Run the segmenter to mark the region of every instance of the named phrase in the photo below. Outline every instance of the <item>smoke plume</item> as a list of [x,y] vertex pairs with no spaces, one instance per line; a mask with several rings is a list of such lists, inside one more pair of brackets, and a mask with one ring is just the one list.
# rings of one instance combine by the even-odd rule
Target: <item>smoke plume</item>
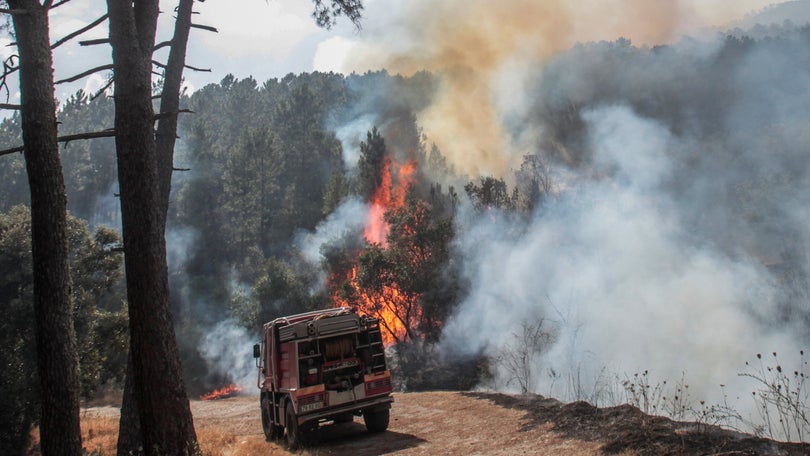
[[[680,0],[655,1],[627,0],[568,2],[557,0],[532,1],[512,0],[503,2],[448,0],[440,2],[420,0],[395,7],[384,1],[370,3],[370,15],[379,20],[369,22],[344,64],[345,70],[362,70],[368,68],[385,68],[392,72],[406,74],[427,70],[442,75],[436,101],[419,114],[419,122],[431,141],[435,142],[458,170],[471,175],[503,175],[517,164],[525,149],[511,142],[502,120],[522,109],[527,80],[546,60],[580,42],[611,40],[622,37],[639,44],[671,43],[681,32],[705,26],[705,21],[730,22],[764,1],[737,3],[731,8],[726,4]],[[386,8],[391,12],[388,17],[382,10]]]
[[[515,2],[415,1],[405,6],[405,20],[369,25],[366,38],[358,39],[347,68],[378,66],[406,74],[425,69],[440,74],[433,102],[417,114],[419,124],[457,170],[472,176],[493,175],[509,179],[525,154],[537,155],[549,164],[554,190],[526,224],[492,211],[483,217],[462,207],[455,250],[472,289],[445,326],[442,345],[451,352],[499,354],[506,349],[523,322],[542,321],[555,338],[534,358],[532,391],[571,399],[598,397],[606,371],[618,378],[647,370],[659,379],[673,381],[685,376],[697,398],[720,402],[723,394],[744,397],[752,392],[737,375],[758,352],[779,352],[786,365],[794,361],[807,338],[807,249],[810,233],[806,227],[809,138],[804,129],[810,119],[809,31],[800,24],[769,27],[767,39],[753,42],[739,29],[729,33],[710,32],[707,24],[729,24],[766,2],[734,4],[683,1]],[[504,386],[509,373],[497,372],[496,386]]]

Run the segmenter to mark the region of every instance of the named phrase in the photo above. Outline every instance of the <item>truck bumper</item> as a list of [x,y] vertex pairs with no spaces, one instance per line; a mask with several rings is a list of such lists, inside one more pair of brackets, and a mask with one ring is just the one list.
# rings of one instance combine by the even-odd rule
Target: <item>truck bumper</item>
[[388,394],[380,397],[365,399],[359,401],[326,408],[302,415],[298,415],[298,424],[302,424],[308,422],[319,419],[356,411],[366,409],[390,408],[390,404],[394,402],[394,398]]

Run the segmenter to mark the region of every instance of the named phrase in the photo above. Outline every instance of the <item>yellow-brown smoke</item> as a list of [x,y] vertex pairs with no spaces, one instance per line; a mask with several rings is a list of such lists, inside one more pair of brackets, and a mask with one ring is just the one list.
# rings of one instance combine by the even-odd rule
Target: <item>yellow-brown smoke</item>
[[525,151],[511,143],[504,130],[501,118],[510,101],[498,100],[507,94],[507,100],[520,100],[525,88],[520,86],[520,78],[510,77],[512,88],[498,81],[513,62],[528,62],[538,67],[556,53],[567,50],[575,43],[626,38],[637,44],[654,44],[671,42],[688,22],[707,17],[706,8],[699,10],[693,0],[580,0],[576,2],[561,0],[414,0],[400,3],[405,10],[392,14],[395,20],[379,26],[369,25],[374,36],[349,57],[349,69],[384,68],[393,73],[410,74],[424,69],[441,75],[440,89],[432,106],[419,114],[419,122],[431,142],[435,142],[458,171],[472,175],[503,175],[518,163]]

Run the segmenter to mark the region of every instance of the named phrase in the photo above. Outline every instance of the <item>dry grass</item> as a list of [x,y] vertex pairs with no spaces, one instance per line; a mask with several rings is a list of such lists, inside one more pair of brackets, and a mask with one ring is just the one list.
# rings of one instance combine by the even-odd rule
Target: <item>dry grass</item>
[[82,440],[84,449],[89,453],[105,455],[112,455],[116,453],[116,449],[118,432],[118,417],[102,416],[94,416],[87,413],[83,413],[81,418]]
[[[229,429],[218,426],[208,426],[204,423],[200,423],[197,430],[197,434],[203,456],[249,456],[259,454],[268,454],[269,449],[281,449],[267,443],[262,436],[251,435],[247,436],[234,435]],[[85,450],[91,455],[103,456],[116,454],[119,420],[116,409],[109,407],[105,407],[100,410],[83,411],[81,417],[82,443]],[[40,456],[39,445],[39,431],[36,427],[32,432],[32,444],[28,454],[32,456]]]

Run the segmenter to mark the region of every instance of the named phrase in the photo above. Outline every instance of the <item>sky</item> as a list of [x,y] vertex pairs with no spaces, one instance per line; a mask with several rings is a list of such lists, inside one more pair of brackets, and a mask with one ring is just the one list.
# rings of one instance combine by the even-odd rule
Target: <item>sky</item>
[[[533,18],[521,27],[533,27],[534,13],[562,23],[564,39],[549,48],[550,53],[575,42],[600,39],[609,40],[630,35],[635,43],[672,40],[682,33],[693,33],[708,27],[723,27],[771,3],[767,0],[742,0],[731,2],[720,0],[623,0],[589,0],[576,3],[550,0],[535,2],[524,0],[497,2],[446,0],[366,0],[364,15],[359,28],[343,18],[330,30],[318,29],[311,16],[312,2],[304,0],[238,0],[239,8],[234,8],[235,1],[209,0],[196,5],[196,22],[217,27],[219,34],[194,29],[189,44],[188,65],[211,69],[210,73],[188,71],[186,77],[188,88],[193,91],[209,83],[216,83],[229,73],[241,79],[252,76],[260,82],[288,74],[313,71],[362,72],[384,68],[405,74],[423,69],[434,70],[437,62],[418,58],[420,52],[434,46],[424,41],[444,38],[434,30],[464,31],[470,25],[473,35],[487,30],[476,30],[475,14],[504,15],[505,25],[516,17]],[[108,46],[80,47],[74,43],[60,47],[55,53],[55,79],[60,80],[89,68],[109,62],[110,52]],[[52,41],[101,16],[107,3],[100,0],[76,0],[56,9],[51,16]],[[59,84],[56,98],[64,100],[80,88],[91,91],[103,85],[105,74],[99,73],[71,84]],[[171,35],[174,1],[163,1],[161,5],[160,34],[164,39]],[[99,38],[106,35],[106,27],[102,25],[84,35],[82,39]],[[517,33],[513,38],[531,43],[532,35]],[[0,49],[4,58],[12,54],[12,48],[3,45]],[[13,88],[8,98],[14,102],[20,96]],[[0,45],[9,44],[12,38],[5,36],[0,39]],[[511,37],[500,34],[508,42]],[[447,54],[437,53],[442,58]]]

